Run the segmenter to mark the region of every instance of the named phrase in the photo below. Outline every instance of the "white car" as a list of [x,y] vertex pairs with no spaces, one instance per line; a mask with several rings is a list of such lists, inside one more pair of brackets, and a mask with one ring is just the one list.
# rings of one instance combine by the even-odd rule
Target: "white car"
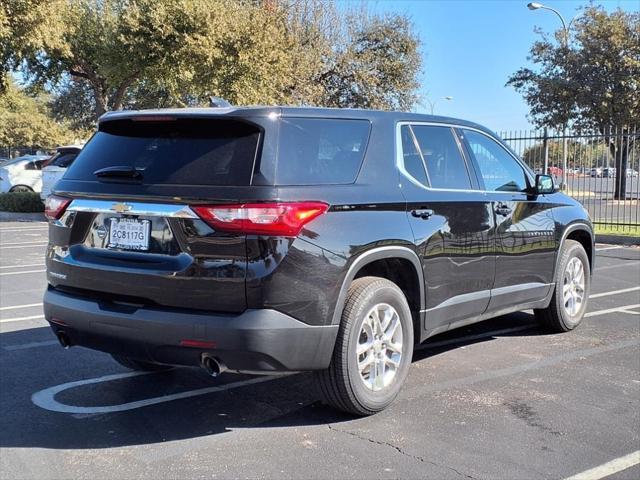
[[67,169],[73,162],[81,150],[83,145],[69,145],[67,146],[58,147],[55,154],[47,162],[42,171],[42,187],[40,195],[42,200],[45,201],[50,194],[57,181],[63,176]]
[[42,187],[42,168],[49,156],[37,155],[27,155],[17,158],[4,164],[0,168],[0,193],[13,192],[40,192]]

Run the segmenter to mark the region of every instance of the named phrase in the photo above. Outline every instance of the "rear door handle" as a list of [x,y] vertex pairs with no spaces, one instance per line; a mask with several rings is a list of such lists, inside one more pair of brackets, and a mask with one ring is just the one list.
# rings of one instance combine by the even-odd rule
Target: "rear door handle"
[[496,214],[507,217],[512,211],[513,210],[506,205],[504,204],[498,204],[498,205],[495,210]]
[[429,209],[415,209],[411,211],[411,215],[417,218],[421,218],[421,219],[425,220],[429,218],[434,214],[433,210]]

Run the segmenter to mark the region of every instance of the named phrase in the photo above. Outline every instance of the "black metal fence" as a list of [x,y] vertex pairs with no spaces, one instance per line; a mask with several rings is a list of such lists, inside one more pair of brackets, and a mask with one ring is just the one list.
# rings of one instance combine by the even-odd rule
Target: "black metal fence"
[[589,212],[593,221],[601,228],[637,232],[640,226],[640,129],[635,128],[610,128],[599,131],[582,132],[541,130],[537,131],[515,131],[501,132],[501,136],[522,159],[537,173],[546,172],[554,176],[558,185],[568,194],[580,201]]
[[[543,130],[533,131],[511,131],[501,132],[501,136],[522,159],[537,173],[547,172],[555,177],[557,182],[565,192],[580,201],[590,213],[592,220],[602,228],[609,228],[637,232],[640,228],[640,129],[635,128],[611,128],[601,131],[580,132]],[[16,148],[0,147],[0,157],[13,157],[30,153],[42,153],[47,150],[27,147]]]

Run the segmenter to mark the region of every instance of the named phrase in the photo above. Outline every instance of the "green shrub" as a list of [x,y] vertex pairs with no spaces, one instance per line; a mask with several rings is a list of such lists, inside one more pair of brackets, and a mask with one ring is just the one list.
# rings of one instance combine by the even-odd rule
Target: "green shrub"
[[29,213],[34,212],[44,212],[44,206],[38,193],[30,192],[16,192],[14,193],[4,193],[0,194],[0,211]]

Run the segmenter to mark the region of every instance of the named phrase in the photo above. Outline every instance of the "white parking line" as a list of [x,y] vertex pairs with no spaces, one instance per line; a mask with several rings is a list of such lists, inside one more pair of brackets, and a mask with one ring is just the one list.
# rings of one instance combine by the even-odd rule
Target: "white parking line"
[[[624,262],[616,265],[612,265],[596,268],[594,272],[596,273],[605,270],[613,269],[615,268],[628,267],[630,266],[628,262]],[[633,267],[633,263],[631,266]]]
[[269,376],[253,378],[253,379],[187,391],[174,394],[160,396],[127,403],[107,406],[97,406],[87,407],[68,405],[56,401],[54,396],[63,391],[80,386],[107,382],[127,378],[158,373],[156,372],[131,372],[127,373],[114,374],[85,380],[70,382],[45,389],[34,393],[31,398],[32,402],[39,407],[50,411],[75,414],[100,414],[126,411],[175,400],[189,398],[210,393],[224,391],[273,380],[280,377]]
[[39,319],[44,319],[44,315],[36,315],[34,316],[18,317],[14,318],[0,319],[0,323],[8,323],[12,322],[23,321]]
[[18,265],[0,266],[0,269],[19,268],[36,267],[44,266],[46,264],[42,263],[39,263],[35,264]]
[[45,224],[41,226],[20,227],[0,228],[0,232],[8,232],[19,231],[40,230],[47,230],[48,226]]
[[17,275],[24,274],[41,273],[47,271],[43,269],[39,270],[20,271],[16,272],[8,272],[0,273],[0,276]]
[[0,307],[0,311],[2,311],[18,309],[28,308],[42,306],[42,303],[34,303],[30,304],[16,305],[10,306]]
[[640,304],[630,305],[620,306],[612,308],[600,310],[589,312],[585,314],[585,318],[590,317],[602,315],[610,313],[630,313],[625,310],[634,309],[640,307]]
[[633,466],[640,464],[640,450],[634,452],[601,465],[577,474],[567,478],[564,480],[598,480],[609,476],[627,469]]
[[611,250],[615,249],[624,248],[623,246],[608,246],[606,247],[596,248],[597,253],[598,252]]
[[48,232],[47,227],[31,227],[33,228],[17,229],[0,229],[0,234],[5,233],[13,233],[32,232],[45,234]]
[[2,246],[19,245],[29,245],[33,244],[42,243],[45,241],[43,240],[39,240],[35,241],[21,242],[3,243]]
[[608,292],[603,292],[601,293],[588,295],[590,299],[597,298],[624,293],[626,293],[640,290],[640,287],[631,287],[629,288],[621,289]]
[[14,246],[10,246],[0,245],[0,249],[10,249],[27,248],[34,247],[45,246],[48,244],[46,243],[40,243],[36,245],[26,245]]

